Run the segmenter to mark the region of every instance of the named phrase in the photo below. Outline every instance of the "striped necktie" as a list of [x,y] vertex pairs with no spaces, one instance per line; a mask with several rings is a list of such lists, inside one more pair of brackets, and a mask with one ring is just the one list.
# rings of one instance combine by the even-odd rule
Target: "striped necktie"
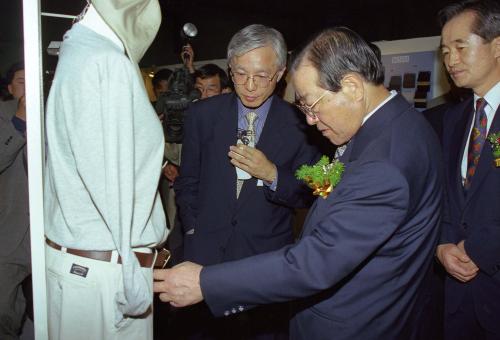
[[464,189],[466,193],[469,190],[477,167],[482,149],[486,139],[487,129],[487,117],[484,109],[487,103],[483,98],[479,98],[476,102],[476,110],[473,129],[470,136],[469,143],[467,162],[467,168],[466,177],[464,183]]

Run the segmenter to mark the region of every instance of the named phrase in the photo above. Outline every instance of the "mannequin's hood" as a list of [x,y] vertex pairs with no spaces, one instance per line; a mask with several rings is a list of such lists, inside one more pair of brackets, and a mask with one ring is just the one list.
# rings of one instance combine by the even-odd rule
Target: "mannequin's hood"
[[91,0],[92,4],[102,18],[121,40],[130,59],[138,64],[153,41],[158,31],[161,21],[161,11],[158,0]]

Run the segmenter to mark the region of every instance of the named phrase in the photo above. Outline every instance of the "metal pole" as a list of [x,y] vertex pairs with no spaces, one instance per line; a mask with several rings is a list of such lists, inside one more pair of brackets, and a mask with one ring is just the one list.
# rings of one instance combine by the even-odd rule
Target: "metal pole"
[[41,45],[41,29],[40,0],[23,0],[24,55],[25,59],[25,77],[27,121],[27,143],[28,165],[30,220],[33,296],[35,327],[34,332],[37,340],[48,339],[47,303],[45,265],[44,230],[43,193],[43,175],[45,154],[43,101]]
[[73,15],[69,15],[61,14],[46,12],[41,12],[42,17],[43,16],[50,17],[63,18],[70,19],[74,19],[78,16]]

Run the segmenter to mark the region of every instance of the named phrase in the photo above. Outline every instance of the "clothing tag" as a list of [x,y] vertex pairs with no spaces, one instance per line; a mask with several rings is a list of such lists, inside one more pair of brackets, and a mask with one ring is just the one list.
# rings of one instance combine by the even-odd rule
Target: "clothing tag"
[[88,273],[89,268],[81,266],[73,263],[70,272],[72,274],[74,274],[82,277],[86,277]]
[[263,181],[260,179],[257,180],[257,185],[258,187],[262,187],[263,185]]

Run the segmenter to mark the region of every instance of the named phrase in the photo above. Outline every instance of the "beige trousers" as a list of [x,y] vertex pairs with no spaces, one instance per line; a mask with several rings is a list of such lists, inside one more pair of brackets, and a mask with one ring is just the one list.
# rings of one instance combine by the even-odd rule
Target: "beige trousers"
[[[46,244],[46,264],[49,332],[49,340],[152,340],[153,336],[153,314],[151,309],[140,317],[129,317],[121,315],[115,302],[115,296],[118,291],[123,289],[121,270],[121,264],[94,260],[69,254],[55,249]],[[151,295],[152,293],[152,268],[141,268],[146,276],[151,278]]]

